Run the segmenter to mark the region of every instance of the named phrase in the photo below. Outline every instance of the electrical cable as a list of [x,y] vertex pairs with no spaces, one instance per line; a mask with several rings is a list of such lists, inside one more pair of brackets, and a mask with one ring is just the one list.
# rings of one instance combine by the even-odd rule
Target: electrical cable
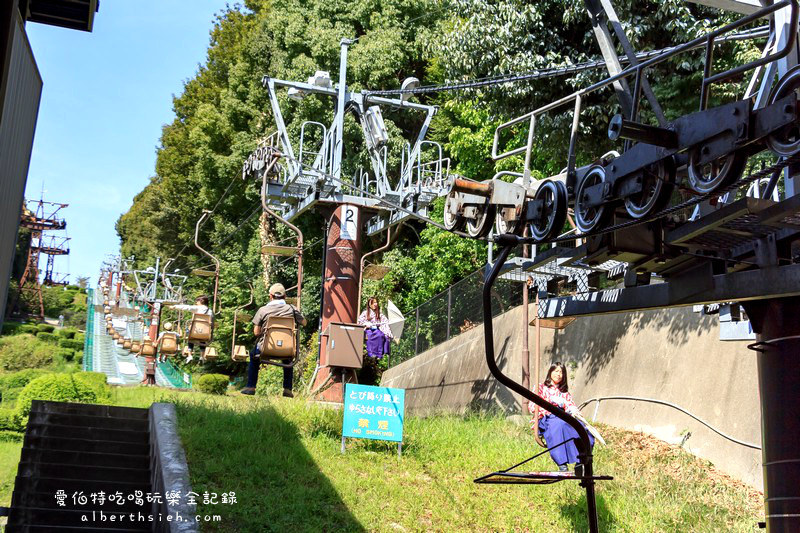
[[589,399],[580,404],[579,409],[581,409],[593,401],[598,401],[598,409],[600,401],[611,400],[623,400],[640,401],[658,404],[670,407],[680,411],[689,416],[722,437],[735,443],[752,449],[761,450],[760,446],[754,444],[739,440],[728,435],[717,429],[702,419],[685,409],[675,404],[666,401],[655,399],[630,396],[610,396]]
[[[515,73],[474,79],[462,82],[439,85],[430,85],[418,87],[411,89],[400,89],[363,91],[364,96],[383,96],[409,94],[424,94],[458,90],[462,90],[548,78],[580,73],[602,67],[606,65],[606,61],[601,59],[583,62],[578,64],[547,68],[523,73]],[[735,41],[762,38],[769,35],[769,26],[762,26],[749,30],[717,38],[715,42]],[[635,53],[636,60],[646,59],[670,53],[678,45],[655,50]],[[618,56],[619,63],[629,63],[628,56]],[[701,48],[700,44],[693,49]]]

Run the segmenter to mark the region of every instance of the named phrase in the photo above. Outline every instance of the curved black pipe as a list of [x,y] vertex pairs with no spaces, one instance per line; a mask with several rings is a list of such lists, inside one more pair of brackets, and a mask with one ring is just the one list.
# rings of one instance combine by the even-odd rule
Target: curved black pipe
[[503,246],[490,270],[486,274],[482,294],[486,361],[491,373],[498,381],[540,407],[545,409],[571,426],[578,433],[579,439],[575,442],[578,449],[578,456],[583,466],[583,476],[587,478],[582,480],[581,484],[586,490],[589,523],[590,531],[594,533],[598,531],[598,526],[594,487],[592,458],[591,445],[588,432],[584,426],[575,418],[559,407],[548,402],[501,372],[495,359],[491,303],[491,289],[517,240],[513,239],[514,243],[508,241],[502,242]]

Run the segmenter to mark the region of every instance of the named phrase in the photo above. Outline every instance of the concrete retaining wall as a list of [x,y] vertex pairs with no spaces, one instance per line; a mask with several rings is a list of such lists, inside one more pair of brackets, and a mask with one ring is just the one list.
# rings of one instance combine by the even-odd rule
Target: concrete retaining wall
[[[731,437],[760,446],[760,412],[755,355],[746,348],[746,342],[720,342],[717,317],[693,313],[690,308],[663,310],[580,318],[562,331],[542,330],[542,377],[552,361],[561,360],[569,369],[570,389],[577,403],[602,396],[633,396],[657,399],[677,404]],[[470,408],[497,409],[510,413],[518,410],[519,399],[488,373],[483,346],[483,327],[477,327],[383,373],[382,385],[406,389],[406,410],[411,413],[424,414],[434,411],[462,412]],[[708,460],[730,475],[762,491],[761,452],[727,440],[675,409],[655,404],[622,400],[608,400],[587,405],[583,410],[584,415],[615,426],[649,433],[669,442],[680,443],[689,451]],[[516,380],[521,380],[522,307],[494,319],[496,352],[500,368]],[[531,327],[529,333],[532,367],[535,359],[535,329]]]

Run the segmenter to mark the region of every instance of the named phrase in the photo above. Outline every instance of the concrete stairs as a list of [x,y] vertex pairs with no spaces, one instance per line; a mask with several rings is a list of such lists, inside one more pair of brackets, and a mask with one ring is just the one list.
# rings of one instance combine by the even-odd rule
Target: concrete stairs
[[[146,496],[154,491],[151,486],[150,427],[148,410],[121,407],[34,401],[27,428],[5,532],[74,531],[152,531],[152,524],[146,521],[132,520],[131,515],[151,516],[151,504],[146,501]],[[60,506],[56,497],[58,490],[66,494],[64,506]],[[109,501],[109,496],[118,493],[123,494],[123,502]],[[100,491],[105,492],[105,501],[92,497],[92,493],[99,496]],[[140,506],[134,498],[138,493],[145,500]]]

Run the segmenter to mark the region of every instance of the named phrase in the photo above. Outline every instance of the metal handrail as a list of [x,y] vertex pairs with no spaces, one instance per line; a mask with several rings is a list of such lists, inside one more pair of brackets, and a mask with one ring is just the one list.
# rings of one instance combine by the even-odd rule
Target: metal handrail
[[[794,46],[798,21],[798,0],[783,0],[738,20],[636,65],[631,66],[614,75],[539,108],[501,124],[495,130],[492,149],[492,159],[496,161],[524,152],[529,155],[532,148],[533,132],[537,116],[575,101],[575,115],[572,121],[577,122],[580,111],[580,102],[583,96],[595,92],[631,75],[635,76],[634,105],[636,109],[639,98],[639,91],[644,71],[676,55],[702,47],[706,48],[700,98],[700,110],[704,110],[708,99],[709,89],[712,84],[727,80],[745,72],[778,60],[788,55]],[[789,6],[791,7],[789,27],[796,30],[791,31],[783,48],[771,54],[767,54],[753,61],[716,74],[711,74],[714,41],[721,35]],[[501,154],[497,153],[501,131],[528,120],[528,145],[509,150]],[[571,138],[569,159],[574,160],[575,144]]]

